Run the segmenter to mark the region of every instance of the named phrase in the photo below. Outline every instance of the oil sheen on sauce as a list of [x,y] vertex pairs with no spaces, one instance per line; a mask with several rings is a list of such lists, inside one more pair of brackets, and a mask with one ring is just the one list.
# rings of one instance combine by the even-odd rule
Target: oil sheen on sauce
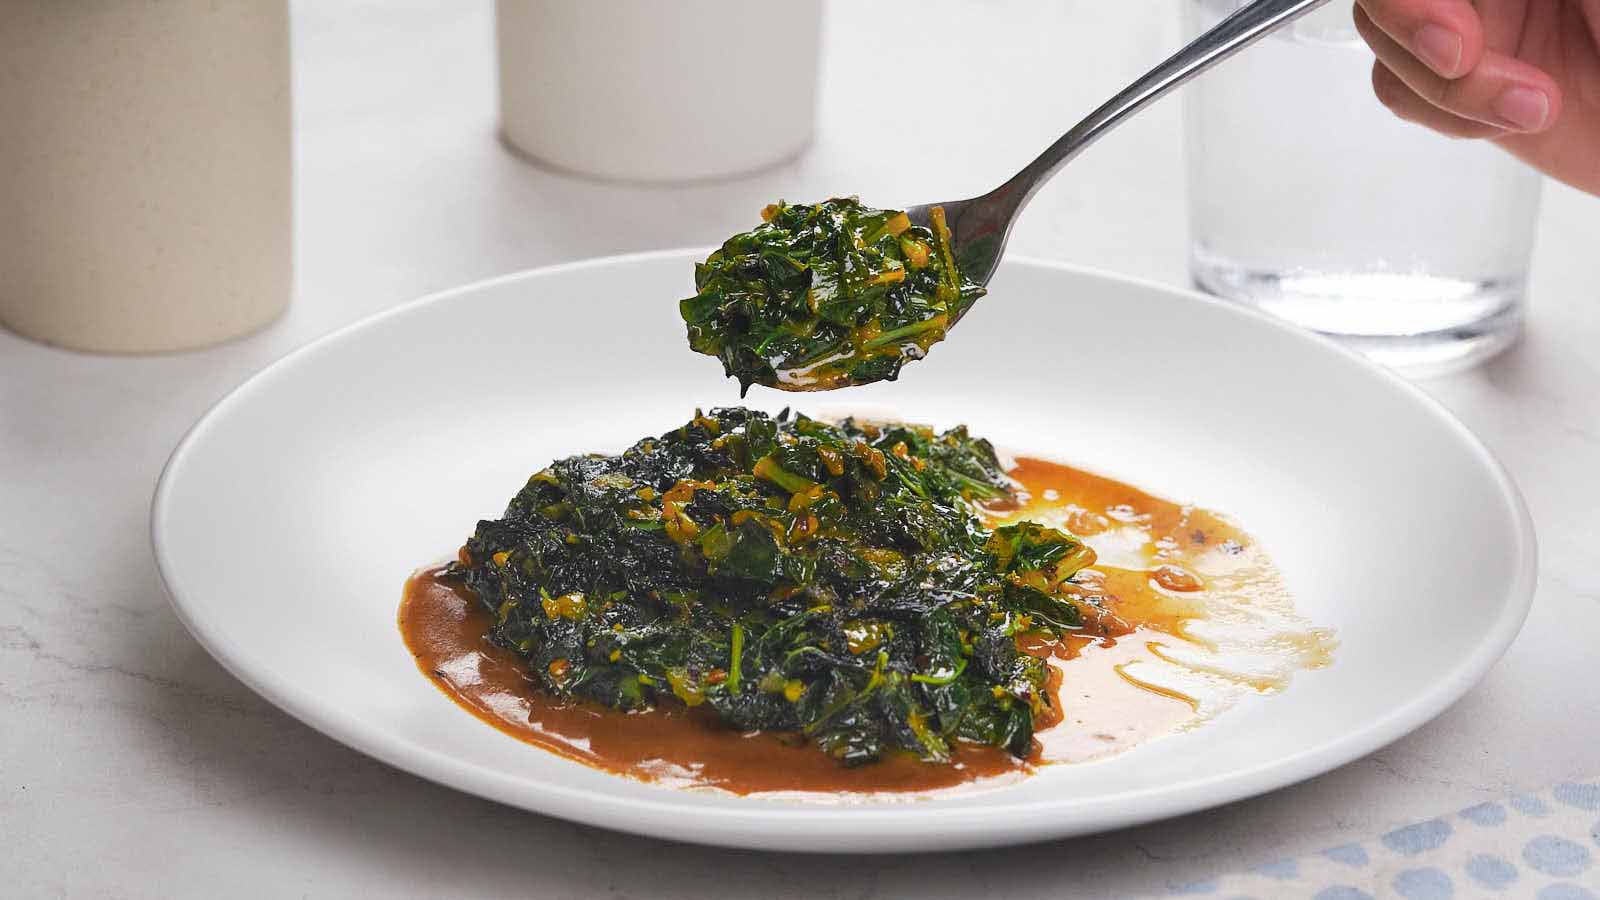
[[792,735],[730,731],[710,714],[672,705],[634,714],[554,698],[535,689],[515,654],[487,642],[488,614],[464,587],[437,578],[440,569],[421,570],[407,582],[399,616],[400,630],[419,667],[445,694],[481,720],[520,740],[600,769],[662,784],[802,799],[913,798],[935,792],[986,790],[1022,779],[1042,765],[1091,761],[1198,725],[1247,695],[1282,691],[1295,671],[1328,664],[1334,644],[1330,631],[1311,627],[1294,612],[1290,596],[1267,557],[1248,535],[1217,513],[1156,498],[1131,486],[1059,464],[1021,456],[1009,472],[1020,488],[1016,499],[984,510],[990,526],[1028,519],[1069,530],[1093,546],[1100,560],[1076,578],[1077,589],[1106,611],[1101,631],[1119,636],[1034,642],[1023,649],[1053,662],[1060,719],[1036,731],[1034,752],[1024,761],[996,748],[959,744],[951,765],[928,765],[908,755],[893,755],[876,764],[847,769]]

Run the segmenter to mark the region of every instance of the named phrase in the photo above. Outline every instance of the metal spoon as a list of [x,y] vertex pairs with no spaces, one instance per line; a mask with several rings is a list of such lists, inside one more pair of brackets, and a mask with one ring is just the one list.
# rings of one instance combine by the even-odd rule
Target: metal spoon
[[962,273],[977,283],[987,284],[997,269],[1013,224],[1027,202],[1059,170],[1095,140],[1155,100],[1271,32],[1328,1],[1326,0],[1257,0],[1241,8],[1102,105],[1055,142],[1035,160],[995,190],[975,198],[909,207],[906,211],[913,223],[929,226],[931,208],[942,205]]

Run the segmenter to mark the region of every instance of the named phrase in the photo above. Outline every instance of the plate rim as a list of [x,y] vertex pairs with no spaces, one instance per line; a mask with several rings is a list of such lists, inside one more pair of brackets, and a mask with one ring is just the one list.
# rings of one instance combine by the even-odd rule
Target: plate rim
[[[1479,683],[1518,635],[1530,611],[1537,584],[1537,539],[1529,510],[1512,477],[1494,453],[1445,406],[1422,389],[1329,338],[1307,331],[1253,308],[1155,280],[1072,263],[1019,255],[1008,258],[1003,265],[1047,269],[1181,297],[1264,323],[1291,338],[1330,351],[1396,387],[1440,422],[1484,465],[1513,513],[1515,565],[1500,614],[1469,653],[1436,677],[1416,700],[1398,707],[1335,740],[1243,770],[1211,775],[1091,799],[1043,797],[938,810],[930,819],[916,803],[869,806],[780,805],[758,800],[745,807],[696,807],[693,834],[682,830],[683,803],[669,796],[634,798],[597,794],[583,788],[487,769],[356,724],[264,672],[256,671],[232,652],[235,644],[205,622],[204,603],[183,589],[165,536],[172,491],[187,456],[222,415],[265,382],[269,375],[301,357],[407,311],[509,283],[594,268],[621,267],[665,259],[702,257],[711,248],[687,247],[588,258],[505,273],[422,295],[334,329],[282,354],[221,396],[187,429],[162,467],[152,498],[148,530],[159,579],[176,616],[198,643],[235,678],[282,711],[328,737],[402,771],[494,802],[596,827],[670,840],[747,849],[856,853],[930,851],[1030,843],[1104,831],[1169,818],[1260,795],[1324,774],[1392,743],[1432,720]],[[887,835],[877,830],[918,819],[928,823]],[[850,833],[877,831],[872,840],[850,842]],[[764,832],[762,826],[781,823],[789,827],[783,835]]]

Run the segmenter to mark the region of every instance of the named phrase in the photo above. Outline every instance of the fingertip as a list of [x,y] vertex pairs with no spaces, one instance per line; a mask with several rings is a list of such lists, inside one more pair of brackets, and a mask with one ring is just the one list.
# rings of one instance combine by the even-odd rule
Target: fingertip
[[1544,130],[1548,130],[1560,121],[1563,112],[1564,98],[1562,90],[1552,80],[1548,93],[1550,108],[1549,117]]
[[1445,0],[1432,3],[1426,13],[1427,21],[1418,29],[1418,34],[1431,28],[1449,33],[1457,42],[1456,52],[1451,65],[1435,68],[1436,73],[1446,78],[1458,78],[1472,71],[1482,60],[1486,47],[1486,42],[1481,19],[1473,5],[1463,0]]
[[1374,94],[1381,105],[1394,116],[1403,121],[1412,122],[1416,120],[1413,98],[1414,93],[1400,77],[1379,60],[1374,63],[1371,75],[1371,81]]
[[1503,126],[1524,133],[1537,133],[1550,130],[1560,118],[1564,99],[1561,87],[1545,70],[1521,60],[1498,53],[1487,53],[1478,71],[1485,80],[1499,87],[1483,98],[1493,119]]
[[1553,127],[1560,119],[1564,103],[1564,95],[1561,87],[1555,79],[1542,69],[1530,66],[1531,72],[1528,73],[1529,85],[1543,94],[1547,104],[1547,112],[1545,120],[1537,130],[1546,131]]
[[1380,60],[1375,60],[1372,67],[1371,76],[1371,85],[1375,96],[1381,104],[1392,111],[1395,107],[1396,89],[1403,86],[1397,76]]
[[1440,73],[1448,78],[1459,77],[1474,70],[1481,62],[1486,50],[1486,43],[1481,23],[1475,12],[1468,17],[1468,23],[1463,23],[1459,31],[1462,41],[1460,58],[1457,69],[1453,74]]
[[1493,103],[1493,111],[1506,127],[1526,134],[1535,134],[1550,130],[1560,118],[1561,106],[1561,94],[1559,89],[1543,89],[1514,84],[1501,94]]
[[1481,18],[1470,0],[1359,0],[1354,12],[1357,27],[1371,43],[1371,31],[1382,31],[1441,78],[1454,79],[1468,74],[1479,64],[1485,52],[1486,42]]

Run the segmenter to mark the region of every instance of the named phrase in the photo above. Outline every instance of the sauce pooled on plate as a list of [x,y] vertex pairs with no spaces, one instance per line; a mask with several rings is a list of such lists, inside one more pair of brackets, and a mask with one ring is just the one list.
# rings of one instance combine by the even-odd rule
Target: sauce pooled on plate
[[488,642],[491,616],[465,587],[429,568],[408,580],[399,618],[401,632],[419,667],[446,695],[480,719],[513,737],[605,771],[668,785],[719,789],[733,793],[829,799],[991,788],[1012,783],[1044,764],[1098,759],[1197,725],[1245,695],[1282,690],[1295,671],[1330,662],[1333,638],[1295,615],[1289,594],[1267,557],[1249,536],[1218,514],[1156,498],[1128,485],[1055,463],[1022,456],[1008,472],[1020,487],[1015,498],[984,507],[985,524],[994,527],[1026,519],[1071,531],[1096,550],[1099,562],[1076,577],[1071,589],[1094,599],[1084,610],[1104,610],[1095,630],[1110,636],[1024,641],[1023,651],[1050,661],[1053,720],[1037,722],[1031,752],[1022,760],[1001,748],[955,742],[950,764],[928,764],[907,753],[889,753],[876,763],[846,768],[795,734],[734,731],[700,709],[665,704],[631,713],[554,697],[536,688],[518,655]]

